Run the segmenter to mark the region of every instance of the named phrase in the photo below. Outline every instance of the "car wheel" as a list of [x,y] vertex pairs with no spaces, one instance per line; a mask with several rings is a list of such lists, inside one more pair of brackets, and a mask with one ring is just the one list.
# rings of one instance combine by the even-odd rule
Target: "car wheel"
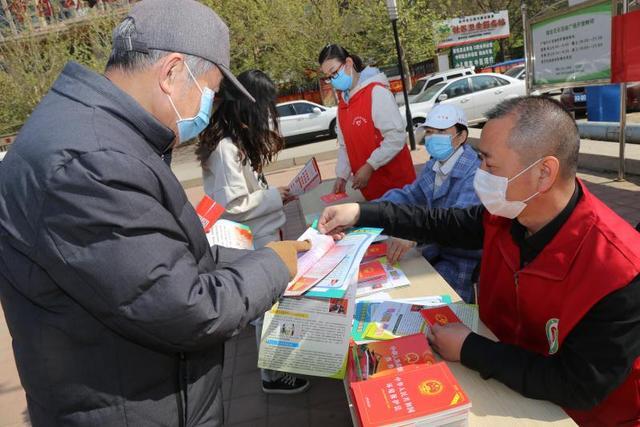
[[412,120],[413,128],[415,129],[419,126],[423,124],[425,121],[425,119],[423,118],[413,118]]
[[336,120],[335,119],[331,121],[329,128],[329,133],[332,138],[336,138],[337,136],[336,124]]

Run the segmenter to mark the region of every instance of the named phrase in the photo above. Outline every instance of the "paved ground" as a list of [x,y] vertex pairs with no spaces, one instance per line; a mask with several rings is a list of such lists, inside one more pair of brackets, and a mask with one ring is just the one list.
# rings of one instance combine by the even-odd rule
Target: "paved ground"
[[[342,385],[339,381],[314,378],[311,390],[303,395],[293,396],[266,396],[260,390],[259,373],[256,367],[257,352],[253,328],[249,328],[229,342],[226,349],[223,387],[225,408],[229,426],[301,426],[324,426],[337,427],[351,425]],[[4,321],[4,316],[0,313],[0,427],[13,427],[29,425],[24,395],[15,368],[11,346],[11,339]],[[583,171],[579,174],[592,191],[628,221],[634,225],[640,222],[640,176],[630,176],[626,182],[614,182],[615,175]],[[296,166],[268,173],[267,178],[272,186],[286,185],[301,166]],[[319,161],[324,179],[334,178],[335,160]],[[196,204],[203,195],[202,187],[197,185],[186,189],[191,202]],[[190,148],[176,155],[176,164],[189,163],[192,153]],[[426,160],[426,153],[421,149],[413,153],[414,163],[417,167]],[[331,144],[330,140],[318,144]]]

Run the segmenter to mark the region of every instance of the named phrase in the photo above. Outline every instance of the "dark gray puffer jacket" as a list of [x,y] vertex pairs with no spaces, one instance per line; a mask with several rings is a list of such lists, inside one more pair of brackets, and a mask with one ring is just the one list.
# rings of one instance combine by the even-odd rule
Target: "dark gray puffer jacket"
[[0,296],[12,337],[18,371],[27,394],[30,417],[35,426],[213,426],[222,424],[221,377],[225,339],[270,308],[285,289],[289,276],[286,266],[270,248],[251,252],[209,247],[201,225],[180,184],[159,156],[170,147],[175,135],[106,78],[70,62],[25,125],[0,168]]

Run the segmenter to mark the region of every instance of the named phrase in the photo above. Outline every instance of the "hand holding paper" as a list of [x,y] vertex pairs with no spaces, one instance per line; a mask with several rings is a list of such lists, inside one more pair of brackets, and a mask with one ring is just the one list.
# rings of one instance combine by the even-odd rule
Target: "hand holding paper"
[[319,169],[315,158],[311,158],[293,179],[288,187],[290,191],[290,196],[298,196],[303,194],[306,192],[311,190],[319,185],[322,181]]
[[355,225],[359,218],[360,214],[360,206],[356,203],[349,203],[340,205],[332,206],[325,208],[321,216],[318,224],[318,228],[321,233],[337,236],[346,229]]
[[310,251],[312,247],[311,241],[278,241],[267,244],[266,247],[270,248],[278,255],[287,267],[290,273],[290,277],[295,277],[297,273],[298,263],[298,259],[297,255],[299,252]]

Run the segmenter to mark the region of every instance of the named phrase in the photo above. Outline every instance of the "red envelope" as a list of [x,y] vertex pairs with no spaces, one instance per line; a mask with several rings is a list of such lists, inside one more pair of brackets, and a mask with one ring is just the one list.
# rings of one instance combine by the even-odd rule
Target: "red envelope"
[[196,212],[203,226],[205,233],[207,233],[224,212],[225,210],[223,206],[211,198],[205,195],[204,197],[198,205],[196,209]]
[[346,193],[330,193],[319,198],[326,204],[334,203],[349,197]]

